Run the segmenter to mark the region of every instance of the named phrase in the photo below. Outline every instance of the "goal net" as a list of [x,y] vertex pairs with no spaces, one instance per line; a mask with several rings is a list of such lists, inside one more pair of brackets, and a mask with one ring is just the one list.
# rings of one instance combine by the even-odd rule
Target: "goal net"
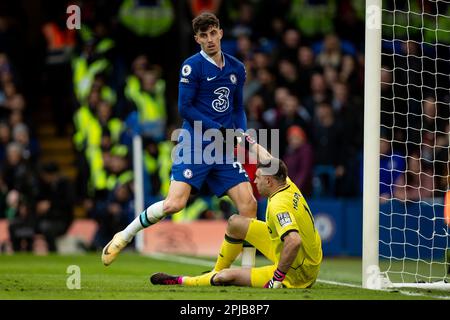
[[[366,95],[370,95],[370,91],[378,90],[379,100],[377,109],[379,116],[370,120],[379,120],[379,145],[368,144],[365,140],[365,152],[369,147],[379,149],[378,200],[378,229],[371,238],[364,238],[365,242],[373,240],[378,244],[375,257],[371,258],[371,265],[378,264],[379,276],[377,284],[363,275],[363,287],[396,287],[400,286],[450,289],[450,284],[446,283],[449,278],[448,250],[450,238],[448,222],[445,218],[445,195],[449,189],[450,117],[450,1],[437,0],[391,0],[382,2],[380,22],[380,27],[377,31],[381,41],[378,64],[380,85],[371,89],[366,85]],[[363,273],[367,273],[368,262],[364,263],[370,253],[365,252],[363,259]],[[366,71],[366,82],[377,80]],[[366,41],[372,41],[371,32],[366,30]],[[367,5],[377,5],[378,1],[367,1]],[[366,100],[366,113],[372,103]],[[368,214],[369,207],[365,204],[364,215]],[[365,161],[365,173],[370,169]],[[365,193],[370,192],[367,188],[365,179]],[[366,65],[373,62],[366,60]]]

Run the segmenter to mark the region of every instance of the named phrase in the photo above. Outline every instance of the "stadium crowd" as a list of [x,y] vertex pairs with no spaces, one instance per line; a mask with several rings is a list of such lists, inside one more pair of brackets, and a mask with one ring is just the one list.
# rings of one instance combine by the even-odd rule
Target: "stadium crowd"
[[[197,50],[190,29],[190,20],[203,10],[212,11],[220,18],[224,32],[221,49],[241,60],[246,65],[247,77],[243,97],[250,129],[280,129],[280,156],[287,164],[290,177],[307,197],[360,197],[362,192],[362,175],[364,64],[364,0],[325,1],[284,0],[278,1],[206,1],[134,0],[94,1],[82,0],[75,3],[81,7],[81,30],[69,30],[66,26],[66,3],[43,6],[39,34],[39,53],[33,60],[38,66],[26,61],[33,52],[25,50],[25,45],[16,39],[30,32],[23,23],[24,9],[10,1],[0,11],[0,191],[0,215],[9,219],[11,237],[15,250],[30,249],[31,244],[21,247],[20,239],[32,240],[35,232],[44,234],[52,251],[56,237],[66,232],[73,218],[73,205],[83,205],[88,217],[96,220],[100,225],[91,248],[99,249],[134,217],[132,157],[132,136],[138,132],[144,137],[145,206],[167,194],[170,178],[172,141],[168,137],[181,124],[177,109],[178,72],[181,61]],[[440,105],[449,105],[448,90],[427,92],[416,87],[449,87],[447,78],[420,79],[414,72],[429,53],[410,40],[404,46],[391,42],[383,43],[388,59],[383,58],[382,85],[382,154],[381,194],[383,198],[396,197],[403,200],[433,195],[432,190],[448,190],[448,123],[433,120],[450,117]],[[41,163],[33,116],[42,101],[41,96],[48,96],[58,134],[72,140],[77,156],[77,181],[67,180],[53,163]],[[175,219],[186,220],[227,217],[233,213],[229,202],[207,197],[200,193]],[[393,190],[392,158],[401,170],[407,167],[412,173],[421,165],[441,179],[426,181],[427,194]],[[411,69],[408,86],[392,85],[395,74],[402,63]],[[438,41],[449,45],[448,33],[443,33]],[[412,98],[416,104],[397,102],[404,97]],[[407,137],[414,137],[410,149],[403,144]],[[417,56],[405,58],[405,54],[415,50]],[[439,12],[448,12],[450,6],[444,4]],[[443,165],[429,167],[436,160]],[[422,107],[427,116],[421,121]],[[399,173],[396,182],[406,178]],[[394,49],[399,56],[392,59]],[[441,70],[449,70],[446,63]]]

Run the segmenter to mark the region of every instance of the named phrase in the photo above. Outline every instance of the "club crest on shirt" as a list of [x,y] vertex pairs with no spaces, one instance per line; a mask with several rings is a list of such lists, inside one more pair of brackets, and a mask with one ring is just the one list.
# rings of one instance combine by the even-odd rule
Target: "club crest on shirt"
[[189,75],[191,73],[192,69],[190,65],[187,64],[183,66],[182,69],[182,75],[185,77]]
[[193,174],[192,170],[188,169],[185,169],[183,172],[183,176],[187,179],[188,179],[192,178]]
[[231,74],[230,77],[230,81],[234,84],[238,83],[237,82],[237,79],[235,74]]
[[292,221],[288,212],[284,212],[277,214],[277,218],[281,226],[282,227],[283,227],[287,225],[292,224]]

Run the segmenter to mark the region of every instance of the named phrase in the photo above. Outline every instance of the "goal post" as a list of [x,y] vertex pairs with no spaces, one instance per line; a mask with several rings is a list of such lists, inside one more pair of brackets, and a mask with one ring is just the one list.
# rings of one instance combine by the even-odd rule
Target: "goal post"
[[449,194],[450,166],[450,1],[444,0],[366,0],[364,124],[363,201],[363,234],[362,287],[372,289],[399,288],[450,289],[449,278],[449,204],[444,202],[444,197]]
[[363,287],[375,289],[380,287],[378,262],[379,218],[379,154],[380,124],[380,81],[381,59],[381,0],[366,0],[365,56],[364,115],[364,127],[363,188],[363,258],[362,283]]

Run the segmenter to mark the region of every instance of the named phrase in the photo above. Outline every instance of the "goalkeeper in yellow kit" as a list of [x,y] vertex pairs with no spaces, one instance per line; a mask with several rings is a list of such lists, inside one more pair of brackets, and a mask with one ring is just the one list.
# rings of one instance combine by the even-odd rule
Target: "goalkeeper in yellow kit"
[[[287,168],[283,161],[272,157],[261,145],[255,144],[252,151],[257,153],[261,162],[266,164],[259,164],[256,173],[255,183],[260,194],[268,199],[266,215],[266,222],[234,214],[228,221],[224,244],[221,249],[219,263],[223,264],[208,273],[197,277],[183,276],[174,276],[163,273],[154,273],[150,279],[153,284],[168,285],[203,286],[214,285],[230,285],[273,288],[309,288],[316,282],[322,259],[321,239],[314,225],[313,217],[306,201],[297,187],[287,176]],[[258,249],[264,256],[270,260],[273,264],[261,267],[247,268],[229,268],[242,250],[244,240],[248,242]]]

